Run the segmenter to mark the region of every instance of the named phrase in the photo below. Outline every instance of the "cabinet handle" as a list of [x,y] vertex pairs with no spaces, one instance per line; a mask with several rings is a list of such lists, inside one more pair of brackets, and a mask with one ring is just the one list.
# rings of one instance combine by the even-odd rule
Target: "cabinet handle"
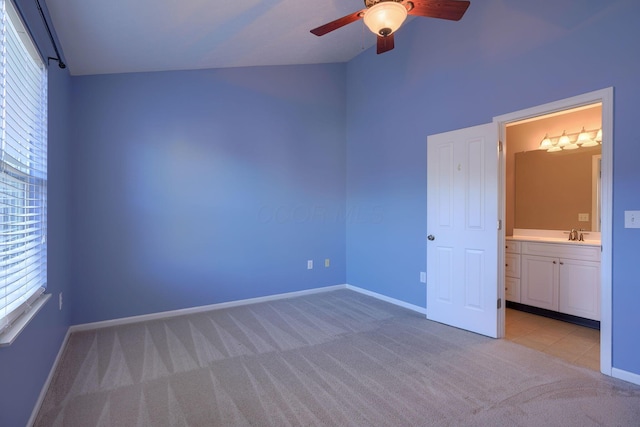
[[506,264],[504,265],[507,267],[510,265]]
[[553,264],[556,264],[556,261],[554,259]]
[[564,265],[564,263],[562,262],[558,263],[561,265]]

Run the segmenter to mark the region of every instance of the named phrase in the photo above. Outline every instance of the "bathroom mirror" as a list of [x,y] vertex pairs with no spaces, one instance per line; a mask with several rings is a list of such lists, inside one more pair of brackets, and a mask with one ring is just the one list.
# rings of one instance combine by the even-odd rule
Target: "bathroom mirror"
[[552,152],[540,148],[542,141],[547,138],[554,144],[559,144],[560,138],[565,132],[572,142],[576,142],[583,128],[593,140],[598,141],[597,130],[602,128],[602,105],[597,103],[519,121],[506,125],[505,187],[506,235],[512,235],[514,229],[557,230],[567,231],[574,228],[600,232],[600,181],[599,176],[601,145],[589,146],[585,143],[579,144],[579,148]]
[[515,163],[514,228],[523,229],[568,230],[575,228],[591,231],[599,231],[599,199],[600,195],[599,174],[601,146],[587,147],[569,151],[553,152],[537,150],[515,153]]

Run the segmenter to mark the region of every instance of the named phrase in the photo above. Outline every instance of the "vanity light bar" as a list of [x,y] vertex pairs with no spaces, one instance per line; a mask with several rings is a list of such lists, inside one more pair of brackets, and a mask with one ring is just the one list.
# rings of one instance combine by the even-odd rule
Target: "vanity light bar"
[[[563,131],[562,135],[549,137],[546,133],[538,148],[540,150],[545,150],[548,152],[554,152],[564,150],[569,150],[576,149],[580,147],[587,147],[596,146],[602,143],[602,129],[585,130],[584,126],[580,132],[572,133],[567,133]],[[576,141],[572,141],[571,136],[577,136]],[[591,137],[591,134],[595,134],[594,138]]]

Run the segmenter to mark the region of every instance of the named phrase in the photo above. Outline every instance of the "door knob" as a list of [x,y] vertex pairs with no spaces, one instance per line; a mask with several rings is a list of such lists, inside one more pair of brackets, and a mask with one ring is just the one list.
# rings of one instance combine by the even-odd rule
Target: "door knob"
[[430,242],[431,241],[435,240],[435,236],[431,235],[428,235],[427,238]]

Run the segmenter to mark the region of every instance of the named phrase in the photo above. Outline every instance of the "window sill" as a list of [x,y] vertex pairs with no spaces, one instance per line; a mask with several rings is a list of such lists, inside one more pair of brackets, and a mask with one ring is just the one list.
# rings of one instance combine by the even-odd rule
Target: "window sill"
[[31,306],[28,310],[21,315],[12,325],[0,334],[0,347],[6,347],[11,345],[28,324],[36,315],[50,298],[52,294],[42,294]]

